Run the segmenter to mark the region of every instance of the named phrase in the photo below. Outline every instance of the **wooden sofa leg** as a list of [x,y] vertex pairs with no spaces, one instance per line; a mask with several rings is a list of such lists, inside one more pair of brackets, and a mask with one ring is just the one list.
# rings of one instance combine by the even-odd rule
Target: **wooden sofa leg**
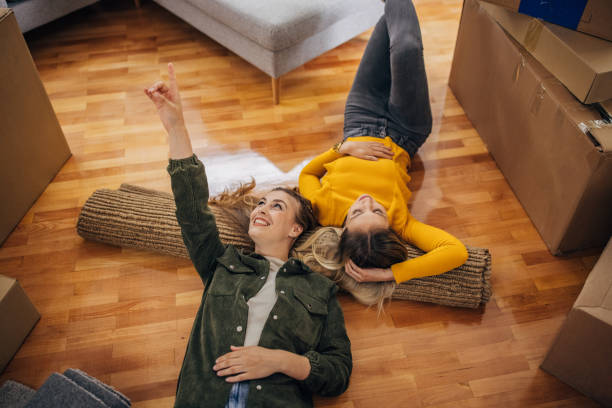
[[140,0],[134,0],[134,5],[135,3],[136,8],[140,8],[141,2],[140,4]]
[[272,88],[273,102],[274,106],[279,104],[280,90],[280,78],[281,77],[277,78],[272,77]]

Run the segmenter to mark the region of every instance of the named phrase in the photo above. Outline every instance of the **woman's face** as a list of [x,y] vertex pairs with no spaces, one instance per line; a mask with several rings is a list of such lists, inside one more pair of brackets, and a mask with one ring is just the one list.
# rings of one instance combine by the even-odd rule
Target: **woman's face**
[[249,236],[256,242],[263,240],[267,241],[268,243],[292,241],[300,235],[303,229],[295,220],[299,204],[293,197],[282,191],[276,190],[268,193],[260,200],[250,216],[249,231]]
[[367,194],[363,194],[355,200],[349,209],[344,226],[351,231],[369,231],[373,229],[385,229],[389,227],[389,224],[387,212],[384,207],[371,196]]

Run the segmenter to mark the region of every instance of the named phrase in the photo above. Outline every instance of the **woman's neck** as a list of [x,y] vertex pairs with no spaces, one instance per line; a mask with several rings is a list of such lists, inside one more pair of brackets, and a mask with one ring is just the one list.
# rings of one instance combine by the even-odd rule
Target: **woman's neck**
[[281,245],[258,245],[256,242],[255,247],[255,253],[264,256],[277,258],[283,261],[288,261],[289,248],[284,247]]

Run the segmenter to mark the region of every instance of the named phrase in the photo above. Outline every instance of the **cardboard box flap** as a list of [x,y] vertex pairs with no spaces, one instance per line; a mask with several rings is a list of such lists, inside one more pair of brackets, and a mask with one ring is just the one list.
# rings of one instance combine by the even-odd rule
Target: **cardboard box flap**
[[481,3],[481,7],[509,34],[532,54],[548,70],[556,76],[577,98],[586,103],[590,103],[609,99],[612,94],[612,43],[595,37],[580,33],[524,15],[490,3]]
[[602,253],[599,259],[589,275],[580,294],[575,302],[574,306],[579,308],[602,307],[612,311],[612,274],[608,272],[612,269],[612,238]]
[[0,374],[13,357],[23,342],[25,338],[39,319],[40,315],[16,279],[0,275],[0,291],[2,291],[2,296],[0,296],[0,332],[2,335],[2,340],[0,343]]
[[581,307],[582,308],[578,308],[604,323],[608,326],[612,326],[612,313],[610,313],[612,309],[608,308],[585,308]]
[[15,282],[15,279],[10,278],[2,275],[0,275],[0,300],[5,298],[6,295],[10,289],[11,289]]
[[1,21],[7,17],[8,15],[12,14],[12,10],[8,8],[0,8],[0,21]]
[[612,47],[609,41],[578,33],[560,26],[548,23],[542,23],[546,28],[559,39],[579,58],[598,72],[605,72],[609,71],[612,64]]

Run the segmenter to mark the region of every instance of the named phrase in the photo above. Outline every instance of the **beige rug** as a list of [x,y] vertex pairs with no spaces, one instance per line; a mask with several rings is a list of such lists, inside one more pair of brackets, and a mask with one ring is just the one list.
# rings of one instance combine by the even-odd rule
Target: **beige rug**
[[[82,208],[77,224],[77,232],[84,238],[122,247],[133,247],[185,258],[188,256],[175,215],[175,204],[171,194],[155,191],[132,185],[122,184],[119,190],[102,189],[95,191]],[[476,308],[488,301],[491,295],[490,277],[491,273],[491,257],[488,249],[468,247],[469,257],[465,264],[442,275],[411,280],[398,285],[393,291],[392,298],[428,302],[457,307]],[[252,250],[253,244],[246,232],[233,227],[231,222],[216,206],[210,206],[216,217],[221,240],[225,243]],[[407,243],[409,257],[417,257],[424,252]],[[315,267],[315,271],[322,272]]]

